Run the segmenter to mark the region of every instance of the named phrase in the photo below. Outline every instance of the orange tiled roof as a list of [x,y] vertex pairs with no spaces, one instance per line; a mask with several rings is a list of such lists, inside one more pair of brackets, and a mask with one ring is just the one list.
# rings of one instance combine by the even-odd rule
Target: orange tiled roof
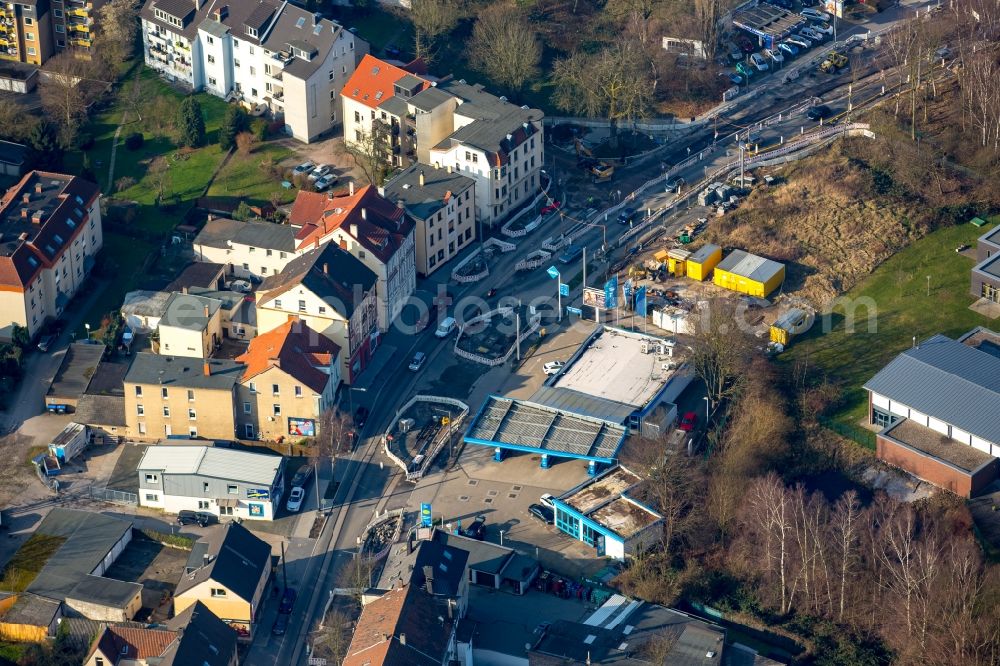
[[420,71],[418,60],[406,66],[406,70],[366,54],[349,80],[342,89],[342,95],[359,102],[371,108],[376,108],[381,104],[394,96],[394,83],[410,73],[407,69]]
[[[443,623],[437,619],[447,614],[438,607],[433,597],[421,587],[408,584],[391,590],[365,606],[358,622],[343,666],[435,666],[441,663],[447,651],[451,620],[446,618]],[[402,638],[405,634],[405,645]]]
[[245,382],[272,367],[278,367],[284,372],[304,384],[317,393],[322,393],[330,377],[316,366],[328,364],[340,354],[340,347],[323,335],[311,329],[303,322],[293,319],[273,330],[252,339],[246,352],[235,360],[246,365],[241,381]]
[[116,626],[112,625],[105,628],[92,644],[88,657],[92,655],[99,649],[107,656],[117,661],[122,659],[135,660],[142,660],[162,656],[167,649],[177,638],[176,632],[172,631],[129,626]]

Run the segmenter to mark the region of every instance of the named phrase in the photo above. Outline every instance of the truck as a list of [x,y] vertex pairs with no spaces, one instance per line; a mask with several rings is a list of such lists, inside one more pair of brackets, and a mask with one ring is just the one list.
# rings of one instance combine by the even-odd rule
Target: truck
[[834,73],[848,65],[848,60],[846,56],[836,51],[831,51],[820,65],[821,70],[827,73]]

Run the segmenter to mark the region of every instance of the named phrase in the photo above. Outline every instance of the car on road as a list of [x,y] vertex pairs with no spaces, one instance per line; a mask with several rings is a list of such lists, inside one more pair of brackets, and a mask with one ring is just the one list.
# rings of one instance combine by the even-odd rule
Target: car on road
[[338,178],[335,174],[329,173],[317,179],[314,184],[316,191],[322,192],[330,187],[338,181]]
[[290,614],[292,610],[297,597],[297,592],[295,588],[287,587],[284,590],[279,606],[279,614]]
[[359,406],[355,412],[354,417],[354,423],[357,428],[363,428],[370,414],[369,409],[363,406]]
[[811,27],[814,30],[820,33],[831,37],[834,33],[834,29],[829,23],[825,22],[814,23]]
[[812,46],[812,42],[800,36],[794,36],[794,35],[785,39],[785,42],[797,46],[801,50],[809,50]]
[[311,161],[307,161],[295,167],[292,171],[293,175],[301,175],[309,173],[316,167],[315,163]]
[[551,508],[538,504],[530,504],[528,511],[531,516],[540,520],[549,526],[554,523],[554,512]]
[[698,417],[696,413],[689,411],[683,415],[679,425],[679,429],[686,432],[690,432],[694,430],[697,425]]
[[554,509],[554,502],[553,504],[554,496],[550,493],[545,493],[539,497],[539,502],[545,506]]
[[176,521],[178,525],[185,526],[183,525],[197,524],[202,527],[206,527],[209,524],[219,522],[215,514],[206,512],[189,510],[182,510],[178,512]]
[[560,263],[567,264],[572,262],[582,256],[583,250],[583,246],[574,245],[570,245],[559,255],[558,260]]
[[620,224],[627,224],[631,222],[636,212],[635,208],[624,208],[619,212],[618,220]]
[[831,17],[830,15],[824,12],[810,8],[805,8],[800,11],[800,15],[812,21],[821,22],[826,22],[830,21]]
[[565,362],[561,361],[551,361],[543,364],[543,371],[545,375],[550,376],[558,374],[565,366]]
[[427,358],[425,353],[421,351],[417,351],[414,355],[408,367],[409,370],[415,372],[419,371],[421,369]]
[[325,164],[321,164],[313,168],[308,177],[309,181],[315,181],[324,176],[330,173],[331,167]]
[[303,488],[299,487],[295,487],[291,491],[287,501],[286,502],[286,510],[292,513],[298,512],[301,508],[305,494]]
[[759,72],[764,72],[769,70],[769,64],[767,58],[763,55],[759,53],[755,53],[750,56],[752,64],[756,67]]
[[42,337],[37,344],[37,349],[41,352],[45,353],[49,351],[50,347],[56,342],[57,336],[53,334],[49,334]]
[[808,108],[806,115],[810,120],[818,121],[819,120],[824,119],[832,115],[831,109],[825,105],[816,105]]
[[788,42],[780,42],[777,48],[791,56],[794,56],[798,54],[800,50],[798,45],[792,44]]
[[762,51],[763,55],[771,60],[776,63],[780,64],[784,62],[784,57],[780,51],[781,50],[774,49],[776,50],[766,49]]
[[464,536],[478,540],[483,540],[485,536],[485,531],[486,515],[477,515],[474,520],[464,531]]
[[748,81],[752,78],[754,71],[751,67],[745,63],[741,62],[736,65],[737,71],[745,77]]
[[540,215],[547,215],[558,211],[561,205],[561,201],[553,201],[547,205],[543,206],[540,211]]
[[279,636],[283,636],[287,631],[290,619],[290,614],[283,614],[279,613],[275,621],[272,626],[272,635]]

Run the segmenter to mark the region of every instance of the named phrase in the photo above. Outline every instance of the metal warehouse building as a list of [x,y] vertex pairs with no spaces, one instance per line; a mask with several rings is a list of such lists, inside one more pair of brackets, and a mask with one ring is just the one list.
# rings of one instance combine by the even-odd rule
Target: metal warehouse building
[[782,284],[785,276],[785,268],[783,264],[739,250],[734,250],[715,267],[713,282],[718,286],[752,296],[765,298]]

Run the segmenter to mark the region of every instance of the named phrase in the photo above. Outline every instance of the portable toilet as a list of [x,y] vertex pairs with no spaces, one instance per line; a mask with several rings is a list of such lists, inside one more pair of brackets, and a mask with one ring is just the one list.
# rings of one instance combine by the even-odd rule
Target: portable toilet
[[779,317],[770,327],[770,340],[787,348],[792,338],[809,330],[814,322],[815,318],[814,314],[798,308],[793,308]]
[[686,265],[686,273],[689,278],[700,281],[707,280],[710,274],[715,267],[722,259],[722,250],[720,246],[713,244],[708,244],[691,253],[687,260]]
[[684,277],[686,274],[686,260],[690,257],[691,252],[679,248],[670,250],[667,254],[667,272],[673,277]]

